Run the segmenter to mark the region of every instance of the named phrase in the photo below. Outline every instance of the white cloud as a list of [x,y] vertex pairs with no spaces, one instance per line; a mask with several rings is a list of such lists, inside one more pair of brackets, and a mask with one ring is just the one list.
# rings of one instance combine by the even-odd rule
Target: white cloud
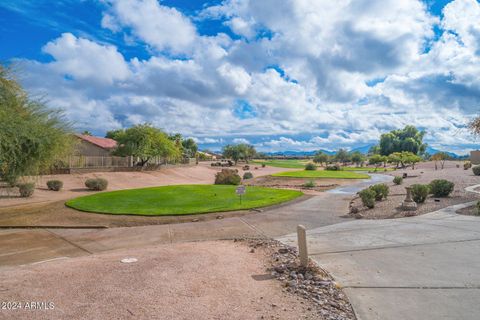
[[192,22],[180,12],[174,8],[160,5],[157,0],[117,0],[108,2],[110,5],[110,11],[103,16],[102,22],[102,26],[116,32],[122,27],[127,27],[132,28],[133,33],[143,41],[161,51],[166,50],[170,50],[176,53],[190,53],[192,45],[196,39],[196,29]]
[[85,39],[76,37],[70,33],[64,33],[58,38],[46,44],[42,50],[53,57],[55,61],[49,64],[52,70],[64,75],[68,75],[80,80],[92,80],[110,84],[117,80],[124,80],[130,75],[128,66],[123,57],[114,46],[104,45]]
[[[23,82],[35,93],[48,93],[53,106],[65,107],[70,118],[86,129],[104,130],[134,123],[150,122],[169,131],[197,137],[199,143],[216,144],[240,137],[268,150],[281,149],[313,150],[326,147],[330,149],[374,142],[382,133],[411,123],[427,130],[426,141],[448,148],[473,141],[467,132],[461,129],[480,106],[480,39],[479,34],[480,6],[476,0],[455,0],[445,7],[443,20],[431,17],[422,1],[415,0],[300,1],[263,1],[228,0],[217,6],[206,8],[198,19],[220,19],[242,38],[234,40],[222,33],[212,36],[199,35],[192,20],[178,11],[153,0],[121,0],[107,2],[108,6],[102,20],[103,27],[144,42],[155,49],[149,58],[126,61],[116,47],[65,34],[45,45],[44,52],[52,56],[53,62],[24,61],[30,76]],[[240,117],[236,109],[239,100],[249,102],[253,116]],[[435,24],[446,31],[438,39],[434,39],[432,29]],[[365,82],[377,78],[384,80],[371,87]],[[180,54],[182,59],[173,59],[169,53]],[[258,137],[268,137],[260,143]]]

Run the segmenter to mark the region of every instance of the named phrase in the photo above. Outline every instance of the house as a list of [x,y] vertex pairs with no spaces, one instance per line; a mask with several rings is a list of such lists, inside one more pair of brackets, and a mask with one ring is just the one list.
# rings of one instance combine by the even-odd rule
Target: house
[[473,165],[477,165],[480,164],[480,152],[479,150],[475,150],[470,152],[470,160]]
[[82,156],[110,156],[112,151],[117,147],[117,142],[112,139],[99,137],[88,135],[76,134],[75,137],[78,138],[79,142],[76,146],[75,154]]

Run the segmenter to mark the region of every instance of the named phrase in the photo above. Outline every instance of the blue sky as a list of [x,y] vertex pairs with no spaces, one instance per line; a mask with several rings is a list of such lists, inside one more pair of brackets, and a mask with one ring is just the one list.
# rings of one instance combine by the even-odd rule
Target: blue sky
[[14,1],[0,0],[0,61],[14,65],[24,86],[34,95],[46,97],[51,108],[62,108],[78,130],[89,130],[101,136],[108,130],[145,122],[197,139],[202,148],[219,149],[226,143],[247,142],[264,151],[353,148],[374,143],[383,132],[411,124],[426,129],[426,141],[435,148],[464,153],[478,145],[464,125],[478,112],[480,105],[480,5],[477,0],[431,1],[359,0],[355,1],[299,0],[279,1],[219,0],[206,1],[170,0],[112,0]]

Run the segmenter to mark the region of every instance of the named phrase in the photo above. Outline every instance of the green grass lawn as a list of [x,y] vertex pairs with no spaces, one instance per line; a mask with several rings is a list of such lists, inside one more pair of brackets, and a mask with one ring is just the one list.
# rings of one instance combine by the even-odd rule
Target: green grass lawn
[[366,174],[349,171],[337,171],[317,170],[313,171],[305,170],[300,171],[295,171],[276,173],[271,176],[280,177],[305,178],[322,178],[343,179],[366,179],[371,178]]
[[[366,172],[370,171],[374,172],[375,171],[375,167],[342,167],[343,171],[366,171]],[[377,172],[385,172],[385,168],[381,167],[380,166],[377,170]],[[392,168],[386,168],[388,172],[389,171],[393,171],[396,169]]]
[[293,159],[291,160],[257,160],[253,161],[253,163],[258,164],[264,164],[268,166],[283,168],[304,168],[305,166],[309,161],[310,160],[301,160]]
[[246,186],[246,194],[242,196],[242,201],[240,205],[239,196],[235,194],[236,186],[216,185],[181,185],[179,186],[167,186],[98,193],[73,199],[66,202],[66,205],[77,210],[99,213],[145,215],[182,215],[239,210],[263,207],[288,201],[296,198],[304,194],[298,191]]

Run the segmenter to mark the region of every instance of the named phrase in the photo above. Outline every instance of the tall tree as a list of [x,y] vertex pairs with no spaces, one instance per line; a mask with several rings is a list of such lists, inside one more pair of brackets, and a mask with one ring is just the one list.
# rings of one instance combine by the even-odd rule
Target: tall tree
[[197,143],[191,138],[187,138],[189,139],[185,139],[181,142],[183,149],[183,153],[184,153],[186,157],[193,158],[196,156],[198,149]]
[[132,156],[140,159],[138,163],[139,166],[145,166],[153,157],[161,157],[175,160],[181,157],[181,151],[174,141],[169,139],[168,135],[161,130],[148,124],[144,124],[131,127],[127,129],[117,130],[112,134],[110,136],[117,141],[118,145],[117,149],[113,153],[120,156]]
[[445,169],[444,168],[445,161],[451,159],[451,157],[445,152],[439,152],[433,155],[432,155],[430,159],[435,162],[435,169],[437,169],[437,162],[440,162],[441,168],[441,169]]
[[351,160],[351,159],[350,155],[346,149],[342,149],[342,148],[338,150],[335,155],[335,160],[344,164],[344,165]]
[[248,161],[252,159],[256,154],[256,150],[255,150],[254,146],[246,144],[238,144],[236,145],[227,145],[223,148],[223,152],[222,152],[224,157],[232,159],[235,163],[235,164],[240,160],[245,160],[248,164]]
[[423,143],[424,131],[420,131],[414,126],[408,125],[401,129],[392,131],[381,135],[379,145],[379,154],[387,156],[396,152],[404,152],[402,151],[410,152],[414,154],[424,154],[427,145]]
[[357,165],[358,166],[363,166],[363,164],[365,161],[365,157],[361,152],[357,151],[353,152],[352,152],[350,156],[351,157],[351,161]]
[[329,156],[325,153],[321,151],[318,151],[315,155],[313,159],[313,162],[318,163],[321,165],[324,163],[326,164],[328,162],[329,158]]
[[0,65],[0,180],[6,180],[10,185],[14,185],[20,177],[28,175],[36,175],[49,168],[58,160],[72,152],[73,142],[69,123],[65,120],[62,113],[51,109],[43,102],[31,98],[14,79],[10,71]]

